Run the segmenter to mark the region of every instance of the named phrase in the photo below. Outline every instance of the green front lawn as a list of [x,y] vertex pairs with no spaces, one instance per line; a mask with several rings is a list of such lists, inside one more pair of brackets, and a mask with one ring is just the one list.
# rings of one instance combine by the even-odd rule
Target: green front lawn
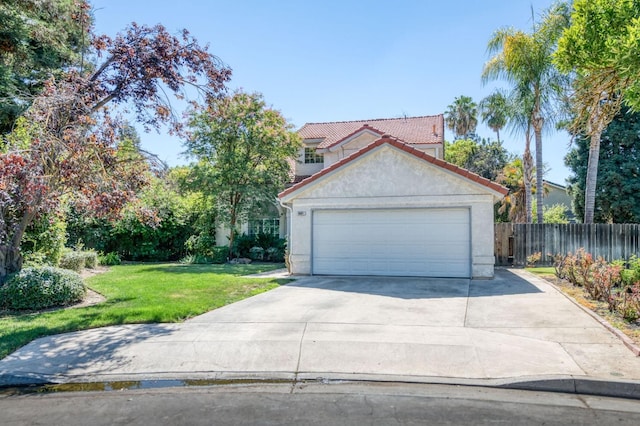
[[524,269],[528,270],[527,271],[540,276],[555,276],[555,268],[553,267],[529,267]]
[[288,280],[245,278],[241,276],[284,267],[278,264],[242,265],[190,265],[168,264],[131,264],[111,267],[109,271],[86,279],[87,286],[106,297],[106,301],[98,305],[37,313],[22,314],[0,313],[0,359],[22,346],[37,338],[49,335],[111,325],[137,323],[178,322],[217,308],[274,288]]

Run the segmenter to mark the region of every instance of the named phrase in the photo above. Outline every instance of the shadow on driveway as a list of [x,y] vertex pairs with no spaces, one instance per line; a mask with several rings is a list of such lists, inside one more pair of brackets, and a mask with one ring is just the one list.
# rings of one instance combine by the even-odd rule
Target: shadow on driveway
[[24,383],[26,378],[33,377],[52,376],[62,374],[73,374],[77,371],[96,373],[108,372],[126,365],[130,360],[118,354],[119,350],[148,339],[171,334],[176,330],[176,324],[133,324],[92,329],[49,336],[35,340],[0,361],[0,383],[10,383],[17,378],[19,382]]
[[291,287],[316,288],[331,291],[366,294],[405,299],[426,299],[451,298],[484,297],[506,295],[541,293],[541,290],[534,285],[507,270],[496,268],[494,280],[474,280],[455,278],[388,277],[340,276],[318,276],[302,277],[286,285]]

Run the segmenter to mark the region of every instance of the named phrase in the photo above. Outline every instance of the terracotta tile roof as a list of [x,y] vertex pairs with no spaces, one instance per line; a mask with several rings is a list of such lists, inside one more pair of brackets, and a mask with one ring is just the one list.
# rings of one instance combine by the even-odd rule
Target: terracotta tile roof
[[292,183],[295,184],[300,182],[310,177],[312,175],[295,175],[293,180]]
[[373,132],[391,135],[409,144],[442,144],[444,140],[444,116],[440,115],[386,119],[378,119],[351,121],[319,123],[307,123],[298,130],[298,134],[304,139],[323,139],[317,148],[328,148],[361,130],[365,126],[369,126]]
[[279,193],[277,197],[281,198],[298,190],[324,176],[380,146],[384,144],[389,144],[408,153],[428,162],[457,174],[465,178],[478,183],[486,187],[503,195],[508,193],[509,189],[479,175],[427,154],[406,144],[406,143],[388,135],[384,136],[367,146],[309,177]]

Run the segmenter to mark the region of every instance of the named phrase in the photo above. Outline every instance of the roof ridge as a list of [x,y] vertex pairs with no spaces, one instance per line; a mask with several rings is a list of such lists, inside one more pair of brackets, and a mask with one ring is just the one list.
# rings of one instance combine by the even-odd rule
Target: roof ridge
[[441,114],[428,115],[416,116],[411,116],[392,118],[384,118],[368,119],[348,120],[340,121],[318,122],[308,122],[303,125],[303,127],[307,125],[316,124],[329,124],[352,123],[360,122],[379,121],[384,121],[413,119],[426,118],[436,117],[443,116],[442,112]]

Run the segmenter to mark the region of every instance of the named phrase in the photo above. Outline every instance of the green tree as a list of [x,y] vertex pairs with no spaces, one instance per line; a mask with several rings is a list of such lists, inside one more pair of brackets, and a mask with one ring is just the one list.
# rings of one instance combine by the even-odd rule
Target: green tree
[[68,243],[72,246],[80,245],[102,252],[115,252],[127,260],[149,260],[156,261],[177,260],[185,254],[185,243],[194,235],[208,235],[211,242],[215,237],[215,215],[200,192],[184,191],[181,186],[181,179],[188,170],[186,165],[169,170],[160,177],[152,178],[150,186],[139,193],[136,200],[128,203],[124,208],[121,216],[113,220],[98,218],[79,210],[72,205],[68,206],[66,213]]
[[500,143],[500,131],[506,126],[509,113],[507,99],[501,92],[496,91],[482,100],[479,105],[482,121],[486,123],[496,134],[497,141]]
[[33,98],[41,92],[44,82],[52,76],[60,77],[66,68],[80,64],[83,53],[89,45],[89,31],[91,24],[88,1],[75,0],[4,0],[0,5],[0,134],[8,133],[13,127],[16,119],[30,105]]
[[[624,106],[602,134],[599,152],[600,160],[598,164],[597,179],[597,185],[600,189],[596,192],[594,218],[596,222],[621,223],[640,223],[640,173],[638,169],[640,162],[640,114],[632,112],[629,108]],[[573,174],[569,179],[569,190],[573,199],[574,209],[578,216],[583,216],[585,209],[585,188],[588,171],[588,158],[590,154],[590,139],[586,136],[582,136],[575,139],[576,147],[565,157],[565,162]]]
[[477,142],[471,139],[458,139],[452,143],[445,141],[444,157],[445,161],[466,169],[469,169],[472,165],[473,158],[477,150]]
[[90,69],[75,67],[65,71],[62,77],[49,79],[22,118],[23,126],[4,139],[0,154],[0,271],[0,282],[22,268],[21,246],[26,228],[40,216],[59,209],[65,197],[71,195],[97,216],[114,216],[148,183],[145,174],[139,172],[133,163],[142,164],[136,155],[131,162],[118,137],[120,122],[115,111],[118,105],[130,106],[136,120],[148,127],[158,129],[163,124],[169,124],[172,131],[180,132],[183,123],[172,113],[169,93],[183,100],[186,86],[198,89],[200,94],[210,98],[223,91],[231,72],[185,31],[174,37],[161,25],[150,27],[133,24],[113,39],[107,36],[92,36],[93,52],[102,62]]
[[[557,106],[565,94],[566,78],[555,67],[552,56],[562,29],[568,21],[568,8],[566,4],[560,3],[546,11],[541,23],[534,23],[532,32],[528,33],[510,28],[500,29],[494,33],[488,44],[488,50],[493,56],[484,66],[482,77],[484,82],[503,79],[512,85],[512,92],[510,96],[520,99],[516,104],[526,108],[521,113],[528,115],[529,125],[534,132],[536,152],[536,184],[537,202],[542,206],[543,176],[542,134],[545,128],[550,128],[557,118]],[[539,223],[543,221],[543,211],[537,213]],[[524,165],[529,170],[528,158],[524,158]],[[525,151],[525,157],[530,155],[528,147]]]
[[509,221],[516,223],[527,223],[531,221],[530,211],[528,211],[527,200],[527,191],[531,191],[530,184],[526,186],[523,160],[520,158],[516,158],[504,167],[502,173],[498,176],[497,181],[510,189],[506,197],[501,200],[498,214],[507,214]]
[[595,211],[596,207],[600,148],[603,132],[619,111],[623,102],[637,111],[640,107],[640,0],[574,0],[571,15],[571,24],[562,34],[554,58],[560,69],[575,76],[573,94],[571,102],[575,118],[571,126],[572,132],[589,136],[589,153],[588,157],[584,199],[584,223],[593,223],[595,217],[602,217]]
[[544,219],[544,223],[563,224],[569,223],[568,215],[568,211],[566,206],[561,204],[556,204],[551,206],[544,206],[543,213]]
[[253,207],[262,203],[274,203],[278,193],[290,178],[290,161],[296,156],[301,143],[298,135],[291,131],[292,126],[285,120],[279,112],[266,106],[261,94],[237,92],[231,96],[211,100],[207,106],[193,112],[189,124],[191,136],[185,143],[188,154],[198,161],[193,169],[192,183],[204,191],[213,194],[219,209],[219,217],[225,221],[230,231],[229,239],[230,257],[236,231],[236,227],[240,220],[246,220],[249,212]]
[[155,178],[147,188],[141,193],[136,201],[128,204],[125,208],[121,217],[113,223],[111,227],[108,251],[118,252],[124,259],[154,261],[179,260],[185,253],[185,242],[193,233],[193,212],[192,199],[179,193],[177,186],[171,179],[166,179]]
[[484,139],[479,142],[469,139],[461,139],[451,143],[446,143],[445,154],[445,160],[451,163],[469,170],[481,176],[491,180],[495,180],[509,162],[513,160],[513,155],[508,152],[499,141],[488,141]]
[[445,121],[448,128],[454,131],[455,134],[458,139],[468,138],[475,134],[477,123],[477,118],[478,112],[477,105],[471,97],[462,95],[455,98],[453,103],[448,106],[445,112]]

